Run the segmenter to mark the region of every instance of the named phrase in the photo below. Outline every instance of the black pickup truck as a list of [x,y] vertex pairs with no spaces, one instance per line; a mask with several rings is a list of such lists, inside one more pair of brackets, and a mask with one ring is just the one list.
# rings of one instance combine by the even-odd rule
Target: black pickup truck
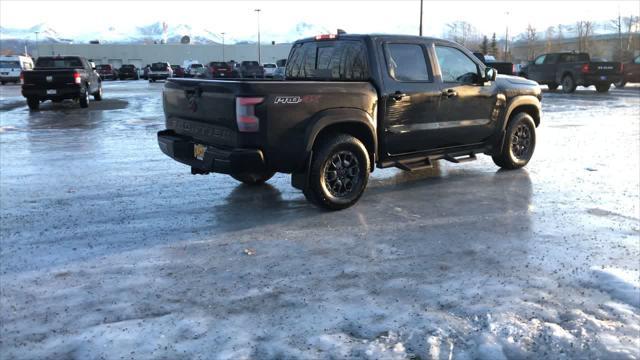
[[513,63],[509,62],[500,62],[496,61],[495,57],[491,55],[485,55],[480,52],[474,52],[473,54],[484,64],[497,70],[499,74],[510,75],[517,75],[515,72],[515,67]]
[[96,101],[100,101],[102,97],[102,83],[100,77],[95,70],[95,66],[84,58],[76,56],[55,56],[53,57],[39,57],[35,64],[35,68],[31,71],[26,71],[21,74],[22,94],[27,100],[28,107],[32,110],[38,110],[40,102],[50,100],[54,102],[60,102],[66,99],[71,99],[79,101],[81,107],[85,108],[89,106],[89,96],[92,95]]
[[562,91],[566,93],[570,93],[574,92],[577,86],[587,86],[595,85],[597,92],[608,92],[611,84],[619,82],[622,78],[621,71],[621,66],[620,62],[591,61],[589,54],[585,53],[563,52],[565,53],[552,53],[540,55],[533,61],[528,64],[525,70],[524,76],[529,79],[537,81],[538,83],[547,85],[550,90],[555,90],[562,84]]
[[443,159],[456,163],[474,160],[477,153],[490,154],[498,166],[511,170],[525,166],[533,155],[540,116],[541,90],[535,82],[512,76],[497,76],[494,69],[485,67],[470,51],[452,42],[433,38],[389,35],[337,35],[331,34],[295,41],[287,61],[285,81],[252,80],[207,80],[169,79],[162,94],[167,129],[158,133],[159,148],[168,156],[191,167],[192,174],[225,173],[244,183],[257,184],[269,180],[275,172],[292,173],[292,186],[300,189],[311,202],[334,211],[351,206],[360,198],[367,184],[369,174],[375,168],[396,167],[408,171],[431,167],[434,160]]

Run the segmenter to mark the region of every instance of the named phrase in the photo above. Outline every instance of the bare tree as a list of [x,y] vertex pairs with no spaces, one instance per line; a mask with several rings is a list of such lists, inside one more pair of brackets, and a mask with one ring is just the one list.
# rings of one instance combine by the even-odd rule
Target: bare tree
[[594,30],[594,23],[591,21],[587,21],[581,20],[576,23],[574,28],[576,35],[578,43],[578,52],[587,52],[589,51],[591,35],[592,37]]
[[528,52],[528,58],[532,60],[535,56],[535,43],[537,39],[537,32],[535,27],[534,27],[530,24],[528,24],[526,31],[526,37]]
[[640,16],[631,15],[631,16],[623,18],[623,20],[627,34],[627,39],[626,52],[629,53],[632,51],[632,46],[633,34],[637,34],[640,30]]
[[623,57],[623,31],[624,25],[622,16],[618,12],[618,16],[614,19],[609,22],[606,27],[615,31],[618,37],[618,41],[616,45],[616,49],[614,57],[614,61],[622,61]]
[[455,22],[447,24],[447,32],[446,37],[464,46],[473,47],[472,45],[477,45],[478,40],[478,36],[477,31],[474,26],[469,23],[465,21],[455,21]]
[[555,50],[554,41],[555,31],[555,27],[551,26],[549,27],[548,27],[545,33],[545,52],[549,53],[554,51]]

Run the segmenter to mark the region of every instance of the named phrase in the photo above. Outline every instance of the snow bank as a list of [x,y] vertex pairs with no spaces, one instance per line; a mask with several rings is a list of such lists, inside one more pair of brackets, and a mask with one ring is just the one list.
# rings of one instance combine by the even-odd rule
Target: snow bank
[[618,300],[626,304],[636,307],[640,307],[640,273],[636,271],[625,270],[617,268],[593,267],[591,270],[591,279],[590,284],[594,287],[608,294],[614,299]]

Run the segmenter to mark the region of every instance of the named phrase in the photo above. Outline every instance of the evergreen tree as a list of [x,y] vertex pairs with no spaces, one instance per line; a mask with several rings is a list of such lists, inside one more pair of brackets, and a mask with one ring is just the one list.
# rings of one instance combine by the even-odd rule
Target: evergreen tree
[[487,36],[485,35],[484,34],[481,46],[481,50],[483,54],[488,54],[489,46],[489,41]]
[[496,36],[496,33],[493,33],[491,41],[490,50],[491,48],[491,55],[495,56],[496,58],[498,55],[498,48]]

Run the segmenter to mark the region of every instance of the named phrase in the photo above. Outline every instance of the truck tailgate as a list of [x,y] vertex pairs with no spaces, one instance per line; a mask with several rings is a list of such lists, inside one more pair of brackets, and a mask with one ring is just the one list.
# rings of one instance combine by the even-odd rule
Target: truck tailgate
[[24,85],[29,86],[30,85],[49,88],[56,88],[70,84],[74,84],[74,69],[48,69],[44,70],[35,70],[23,72],[24,80]]
[[217,84],[213,82],[208,83],[197,80],[185,79],[170,79],[165,86],[163,93],[163,105],[168,129],[175,131],[177,134],[189,136],[208,144],[217,145],[225,147],[234,147],[237,143],[237,127],[235,119],[235,94],[223,84]]
[[589,62],[589,72],[594,74],[601,75],[614,75],[620,73],[621,66],[619,62]]

